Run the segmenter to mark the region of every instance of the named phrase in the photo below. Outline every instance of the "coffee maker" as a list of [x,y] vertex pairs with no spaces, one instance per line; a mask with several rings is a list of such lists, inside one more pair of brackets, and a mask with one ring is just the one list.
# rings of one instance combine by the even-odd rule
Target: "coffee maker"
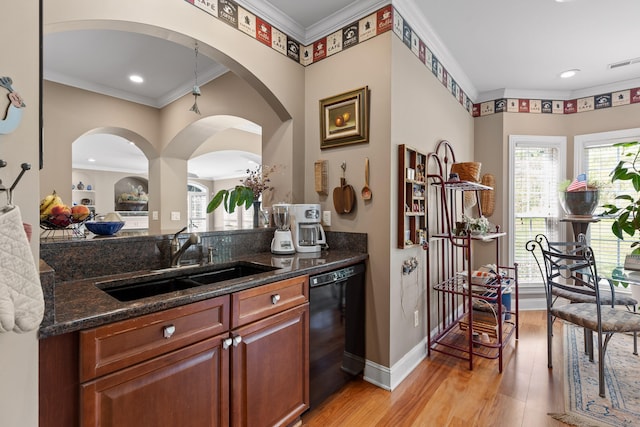
[[296,252],[296,250],[293,244],[293,240],[290,228],[290,221],[291,219],[290,214],[291,205],[287,204],[273,204],[272,209],[276,229],[271,244],[271,252],[275,254],[292,254]]
[[326,246],[326,238],[325,233],[320,223],[320,217],[321,213],[319,204],[295,204],[291,206],[292,227],[292,231],[295,250],[302,253],[320,252],[323,246]]

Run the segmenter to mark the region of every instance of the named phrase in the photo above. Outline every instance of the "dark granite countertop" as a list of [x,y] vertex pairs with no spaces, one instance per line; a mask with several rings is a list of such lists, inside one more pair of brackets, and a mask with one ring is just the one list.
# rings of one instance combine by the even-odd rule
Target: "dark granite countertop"
[[[39,339],[94,327],[206,299],[228,294],[268,283],[306,274],[312,275],[333,270],[367,260],[369,255],[363,252],[332,249],[313,254],[275,255],[265,252],[233,257],[218,257],[213,264],[198,265],[165,270],[161,272],[145,270],[79,280],[70,280],[56,284],[53,297],[53,319],[49,324],[41,326],[39,333]],[[144,298],[128,302],[119,301],[96,286],[105,287],[118,284],[142,282],[152,278],[167,278],[209,271],[237,261],[246,261],[278,267],[275,270],[250,276]]]

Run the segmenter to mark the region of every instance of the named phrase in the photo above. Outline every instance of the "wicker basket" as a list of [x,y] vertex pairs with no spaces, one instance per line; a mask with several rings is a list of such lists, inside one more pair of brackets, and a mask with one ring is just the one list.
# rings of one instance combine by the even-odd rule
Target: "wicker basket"
[[480,204],[482,212],[485,217],[489,217],[493,215],[495,207],[495,177],[491,174],[483,174],[481,183],[492,188],[491,190],[482,190],[480,197]]
[[[460,180],[478,183],[480,179],[481,162],[463,162],[461,163],[454,163],[451,167],[451,173],[457,173]],[[476,202],[476,193],[471,191],[464,194],[464,206],[467,208],[473,207]]]

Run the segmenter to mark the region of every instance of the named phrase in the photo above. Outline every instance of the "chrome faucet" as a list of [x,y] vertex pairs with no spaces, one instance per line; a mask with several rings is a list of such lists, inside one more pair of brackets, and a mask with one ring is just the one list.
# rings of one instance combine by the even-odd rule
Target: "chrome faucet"
[[180,267],[180,260],[183,255],[190,246],[194,244],[199,244],[201,241],[199,234],[191,233],[189,237],[181,247],[178,236],[188,228],[184,226],[184,228],[177,232],[174,236],[171,242],[171,267]]

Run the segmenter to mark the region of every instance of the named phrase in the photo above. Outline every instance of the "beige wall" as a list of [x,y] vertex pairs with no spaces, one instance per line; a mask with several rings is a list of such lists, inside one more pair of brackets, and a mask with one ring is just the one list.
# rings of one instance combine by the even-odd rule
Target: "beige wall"
[[[473,159],[473,118],[451,95],[448,91],[403,43],[399,38],[392,36],[391,113],[391,144],[385,148],[385,154],[390,159],[388,179],[391,183],[390,197],[387,201],[387,215],[391,219],[384,231],[391,236],[387,243],[391,248],[388,267],[390,326],[390,367],[396,363],[422,342],[426,335],[425,290],[429,288],[426,282],[426,253],[420,248],[396,249],[397,199],[397,145],[405,144],[424,153],[432,152],[440,140],[446,139],[453,145],[457,161],[467,161]],[[402,275],[402,262],[414,256],[419,260],[419,268],[410,275]],[[414,328],[414,310],[419,310],[420,324],[418,328]]]
[[[386,366],[389,362],[389,253],[390,237],[388,231],[390,195],[390,161],[389,157],[390,123],[390,47],[391,33],[387,33],[308,67],[306,73],[305,107],[306,111],[306,157],[304,161],[305,171],[305,203],[321,203],[322,210],[332,211],[331,231],[348,231],[368,233],[368,245],[370,260],[367,275],[367,359]],[[370,142],[361,144],[356,144],[320,150],[319,100],[368,85],[370,92]],[[346,182],[356,190],[356,208],[349,214],[338,215],[333,206],[332,190],[340,184],[342,162],[346,162]],[[326,160],[328,164],[328,195],[323,197],[314,191],[314,164],[315,160]],[[369,184],[373,194],[372,201],[364,202],[359,193],[364,183],[364,157],[370,158],[371,171]]]
[[[22,97],[26,105],[20,125],[12,134],[0,134],[0,159],[7,161],[7,166],[0,170],[0,178],[5,186],[10,186],[20,172],[22,163],[31,163],[31,170],[25,173],[14,192],[13,203],[19,207],[23,221],[33,225],[35,237],[30,244],[36,260],[39,253],[38,227],[39,217],[38,213],[39,193],[38,168],[39,112],[38,101],[39,97],[38,50],[38,5],[36,1],[3,3],[0,31],[0,49],[4,54],[0,75],[13,78],[13,87]],[[0,424],[5,427],[37,426],[38,388],[38,344],[36,332],[17,334],[12,332],[0,334]],[[3,120],[8,106],[7,91],[0,87],[0,108]],[[4,194],[0,194],[5,204]]]

